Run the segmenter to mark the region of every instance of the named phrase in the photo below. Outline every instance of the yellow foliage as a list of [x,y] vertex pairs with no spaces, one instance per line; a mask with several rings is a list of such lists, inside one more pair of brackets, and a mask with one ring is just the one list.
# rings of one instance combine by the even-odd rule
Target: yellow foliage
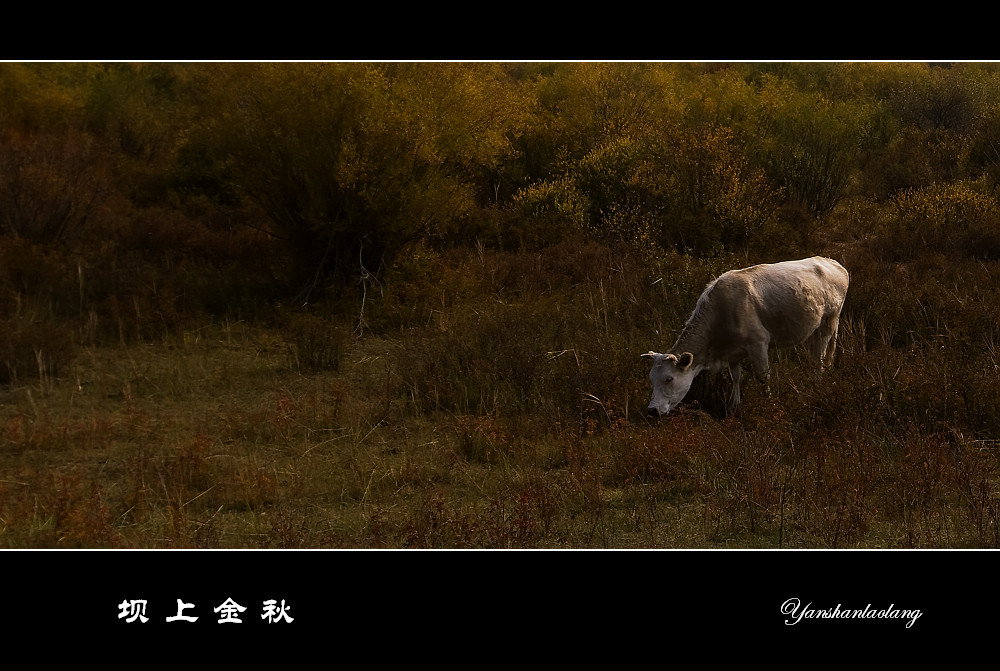
[[895,197],[893,204],[895,209],[897,226],[900,230],[911,231],[919,229],[933,231],[964,230],[974,223],[978,223],[985,216],[996,211],[998,204],[996,198],[983,190],[981,183],[966,180],[947,183],[936,183],[924,188],[907,190]]

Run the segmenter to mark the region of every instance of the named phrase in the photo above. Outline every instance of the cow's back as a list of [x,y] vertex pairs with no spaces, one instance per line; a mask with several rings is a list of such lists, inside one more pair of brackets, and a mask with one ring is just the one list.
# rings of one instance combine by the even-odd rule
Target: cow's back
[[748,294],[752,299],[760,322],[769,333],[771,344],[781,346],[799,343],[813,333],[823,319],[831,319],[839,315],[845,299],[849,281],[848,273],[839,263],[824,257],[813,257],[802,260],[756,266],[751,276]]
[[709,331],[713,350],[726,350],[765,339],[770,345],[782,346],[800,343],[816,330],[822,320],[839,314],[845,298],[849,279],[847,271],[837,262],[822,256],[771,264],[763,264],[723,273],[706,292],[712,293],[705,306],[711,314]]

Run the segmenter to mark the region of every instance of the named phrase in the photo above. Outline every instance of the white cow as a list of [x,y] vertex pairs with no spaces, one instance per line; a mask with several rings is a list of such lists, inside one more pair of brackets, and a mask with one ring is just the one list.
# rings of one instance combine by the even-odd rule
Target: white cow
[[728,405],[729,413],[734,412],[740,401],[741,360],[748,357],[756,374],[766,382],[768,375],[768,349],[773,346],[786,347],[805,342],[821,367],[833,363],[839,320],[849,283],[849,273],[836,261],[821,256],[800,260],[758,265],[725,273],[708,284],[675,344],[668,353],[650,352],[641,356],[652,358],[653,365],[649,375],[654,390],[647,411],[656,416],[665,415],[683,399],[696,376],[705,369],[713,373],[728,367],[734,382]]

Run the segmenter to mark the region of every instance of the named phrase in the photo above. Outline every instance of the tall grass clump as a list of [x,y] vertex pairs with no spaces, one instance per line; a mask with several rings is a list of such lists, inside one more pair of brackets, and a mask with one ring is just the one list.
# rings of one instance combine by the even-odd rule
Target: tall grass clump
[[608,422],[627,417],[640,392],[641,362],[638,355],[654,347],[668,347],[710,275],[704,268],[695,268],[679,255],[668,255],[652,266],[633,252],[591,243],[564,243],[536,253],[514,254],[482,250],[461,262],[468,275],[461,290],[423,303],[426,321],[410,324],[408,337],[414,344],[396,355],[405,388],[415,403],[425,412],[536,417],[552,424],[563,422]]

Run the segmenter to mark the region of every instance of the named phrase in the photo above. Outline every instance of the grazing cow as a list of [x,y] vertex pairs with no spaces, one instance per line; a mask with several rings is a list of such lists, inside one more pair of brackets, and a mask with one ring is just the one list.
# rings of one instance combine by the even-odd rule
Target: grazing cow
[[749,358],[755,373],[766,382],[768,374],[768,347],[788,347],[805,342],[821,367],[832,363],[836,342],[840,314],[849,285],[849,272],[835,261],[821,256],[806,259],[761,265],[726,272],[708,284],[676,342],[668,353],[650,352],[641,356],[651,358],[653,364],[649,376],[654,388],[648,410],[651,415],[664,416],[683,399],[696,376],[705,369],[713,373],[728,367],[734,386],[727,406],[730,413],[735,412],[740,400],[741,360]]

